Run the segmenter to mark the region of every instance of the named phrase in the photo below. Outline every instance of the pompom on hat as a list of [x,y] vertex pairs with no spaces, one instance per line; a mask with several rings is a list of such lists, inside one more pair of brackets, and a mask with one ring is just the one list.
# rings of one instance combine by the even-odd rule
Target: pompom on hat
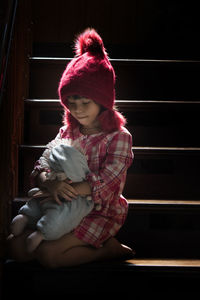
[[[78,36],[75,42],[75,53],[76,55],[67,66],[61,78],[59,85],[58,92],[61,103],[66,109],[68,106],[68,97],[76,95],[91,99],[102,106],[109,111],[109,115],[115,112],[120,117],[118,121],[121,124],[115,126],[119,127],[124,124],[125,120],[122,115],[114,110],[115,92],[115,72],[109,60],[102,40],[98,33],[93,29],[88,28]],[[68,120],[72,118],[72,116],[65,116]]]

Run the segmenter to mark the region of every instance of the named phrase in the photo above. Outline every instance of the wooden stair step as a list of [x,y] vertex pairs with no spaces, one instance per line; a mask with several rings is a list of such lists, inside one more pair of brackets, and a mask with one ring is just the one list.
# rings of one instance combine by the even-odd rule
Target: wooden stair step
[[129,204],[129,209],[139,210],[146,209],[151,210],[149,209],[156,210],[173,210],[171,211],[180,210],[192,211],[190,210],[196,211],[200,209],[200,200],[177,200],[157,199],[127,199],[127,200]]
[[[147,258],[133,258],[122,261],[115,261],[115,260],[100,262],[92,263],[80,266],[67,268],[63,267],[57,269],[63,272],[67,271],[68,268],[70,273],[70,271],[78,269],[82,270],[83,272],[87,270],[100,270],[104,268],[108,270],[112,270],[112,268],[117,271],[122,270],[126,270],[126,268],[133,271],[133,272],[141,267],[159,269],[164,268],[166,271],[166,268],[172,269],[176,269],[182,272],[186,269],[191,270],[193,269],[198,272],[198,275],[200,275],[200,259],[171,259],[161,258],[157,259]],[[44,272],[48,270],[42,268],[42,266],[33,262],[28,264],[20,263],[16,262],[13,260],[8,259],[6,262],[8,265],[19,266],[17,267],[27,268],[32,266],[39,269]],[[50,273],[54,273],[54,271],[49,269]]]
[[[191,210],[195,211],[200,210],[200,200],[176,200],[156,199],[132,199],[128,198],[127,200],[129,205],[129,209],[136,210],[141,210],[145,209],[152,210],[156,209],[157,210],[163,210],[165,211],[170,209],[174,211],[177,210],[187,210],[185,211]],[[15,197],[13,201],[13,202],[17,204],[17,202],[19,206],[23,205],[29,198],[26,196],[24,197]]]
[[143,258],[139,259],[138,258],[135,258],[125,261],[135,267],[140,267],[163,268],[176,268],[180,270],[181,267],[182,271],[184,269],[189,269],[193,268],[199,272],[200,272],[200,259],[153,259],[149,258],[147,259]]
[[[198,134],[197,132],[199,123],[200,105],[200,101],[178,101],[156,100],[117,100],[116,104],[119,110],[127,118],[127,127],[133,136],[133,141],[135,146],[175,146],[184,147],[191,146],[196,147],[200,146],[200,140],[196,138]],[[25,143],[32,144],[45,144],[55,137],[62,124],[63,114],[63,108],[58,99],[25,99]]]
[[[180,39],[173,42],[177,42],[176,47],[171,48],[171,40],[167,43],[165,39],[165,44],[163,48],[160,48],[160,42],[157,38],[157,34],[155,31],[156,36],[155,40],[159,42],[151,48],[149,43],[140,45],[132,44],[109,44],[111,43],[105,45],[110,57],[115,58],[119,57],[123,59],[145,59],[149,60],[154,59],[163,61],[164,60],[192,61],[198,61],[200,57],[199,54],[199,49],[196,43],[195,47],[191,47],[191,44],[187,45],[189,47],[186,47],[185,40],[183,40],[183,44],[180,43]],[[74,53],[73,52],[72,46],[70,43],[50,42],[38,42],[34,41],[33,46],[33,57],[55,57],[57,58],[72,57]],[[174,14],[175,19],[178,16]],[[193,31],[190,33],[196,35]],[[167,19],[169,17],[166,15]],[[196,38],[193,39],[196,40]]]
[[[115,68],[117,77],[116,88],[116,94],[118,99],[173,99],[181,100],[186,99],[199,100],[198,76],[200,69],[200,65],[199,61],[179,60],[159,60],[137,59],[113,59],[111,62]],[[33,57],[30,60],[31,71],[30,74],[30,98],[57,98],[57,90],[60,78],[70,58],[55,58]]]
[[[177,200],[155,199],[132,199],[128,198],[129,211],[131,211],[134,213],[138,211],[161,212],[175,212],[179,211],[182,212],[184,211],[188,213],[193,212],[199,213],[200,209],[200,200]],[[27,202],[29,198],[26,196],[22,197],[15,197],[13,201],[13,215],[17,215],[16,214],[19,208]]]
[[[200,60],[198,58],[197,60],[193,59],[159,59],[139,58],[110,58],[109,60],[112,64],[113,65],[117,65],[121,64],[126,65],[128,64],[133,65],[137,64],[146,63],[153,64],[151,63],[162,64],[169,64],[167,63],[174,64],[183,64],[188,65],[200,64]],[[62,65],[70,62],[73,58],[74,57],[70,57],[42,56],[33,56],[28,59],[32,62],[42,63],[46,62],[47,63],[58,63],[62,64]]]
[[[42,297],[64,297],[72,295],[86,295],[91,296],[91,293],[98,293],[99,296],[105,296],[105,294],[111,296],[132,296],[137,293],[140,297],[147,296],[153,296],[154,298],[162,294],[170,296],[181,296],[186,295],[191,296],[196,295],[199,289],[200,269],[200,260],[171,260],[161,259],[157,260],[147,259],[132,259],[125,261],[112,261],[92,263],[80,266],[68,268],[62,268],[51,270],[42,267],[35,262],[29,263],[18,263],[11,260],[7,260],[4,265],[4,275],[3,290],[5,299],[9,299],[15,295],[16,297],[20,296],[20,299],[26,299],[28,291],[33,298],[42,299]],[[19,285],[23,281],[23,289],[19,290]],[[55,284],[55,277],[59,284]],[[69,284],[66,290],[66,282]],[[8,288],[11,284],[12,289]]]

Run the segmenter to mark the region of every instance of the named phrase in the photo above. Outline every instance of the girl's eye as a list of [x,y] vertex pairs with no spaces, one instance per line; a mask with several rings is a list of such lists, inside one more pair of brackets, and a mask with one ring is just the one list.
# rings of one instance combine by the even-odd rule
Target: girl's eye
[[91,102],[83,102],[84,105],[86,105],[90,103]]

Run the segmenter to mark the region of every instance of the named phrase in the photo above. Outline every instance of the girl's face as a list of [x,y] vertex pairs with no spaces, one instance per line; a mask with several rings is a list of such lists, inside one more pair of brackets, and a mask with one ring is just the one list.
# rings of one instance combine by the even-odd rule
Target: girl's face
[[72,115],[82,126],[87,127],[91,127],[98,126],[99,124],[97,118],[98,114],[99,115],[101,108],[101,106],[93,101],[93,100],[83,97],[81,97],[77,99],[73,98],[73,96],[70,96],[68,99],[68,108],[70,111]]

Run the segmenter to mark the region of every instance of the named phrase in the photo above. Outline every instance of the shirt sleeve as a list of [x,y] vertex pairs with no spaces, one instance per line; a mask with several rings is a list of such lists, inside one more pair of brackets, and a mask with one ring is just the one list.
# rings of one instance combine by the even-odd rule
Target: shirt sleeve
[[93,201],[97,204],[101,205],[104,201],[108,201],[110,197],[111,199],[113,193],[119,193],[122,188],[121,184],[125,184],[126,173],[131,164],[133,159],[132,146],[132,137],[130,133],[124,132],[118,132],[112,139],[108,145],[106,158],[98,172],[88,174],[87,179],[91,186],[92,190]]

